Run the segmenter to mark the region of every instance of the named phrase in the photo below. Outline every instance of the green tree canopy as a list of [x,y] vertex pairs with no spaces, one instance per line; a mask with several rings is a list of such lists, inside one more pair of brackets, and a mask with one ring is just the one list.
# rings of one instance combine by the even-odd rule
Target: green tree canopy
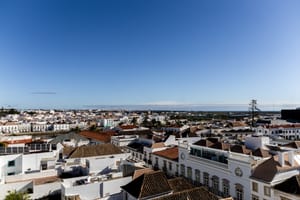
[[4,200],[28,200],[30,199],[28,194],[26,193],[21,192],[17,192],[16,190],[12,191],[9,191]]

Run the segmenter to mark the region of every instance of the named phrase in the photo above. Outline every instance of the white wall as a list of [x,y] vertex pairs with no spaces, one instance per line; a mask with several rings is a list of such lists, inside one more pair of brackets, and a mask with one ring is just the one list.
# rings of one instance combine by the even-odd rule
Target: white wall
[[60,192],[61,188],[61,183],[59,182],[53,182],[55,183],[51,183],[39,185],[34,185],[33,192],[33,194],[30,194],[30,197],[33,199],[38,199],[48,195],[52,193],[59,192]]
[[[156,164],[156,158],[158,158],[158,165],[157,167],[161,170],[163,170],[164,166],[164,161],[166,161],[166,171],[168,175],[174,175],[174,177],[177,171],[177,168],[178,162],[171,160],[165,158],[160,156],[154,155],[152,155],[152,166],[155,166]],[[169,168],[169,163],[171,163],[172,167],[171,171]]]
[[246,137],[245,140],[245,146],[250,149],[255,150],[258,148],[265,148],[265,145],[270,143],[270,141],[269,137],[253,137],[249,136],[251,137]]
[[[22,162],[23,162],[22,158],[22,154],[15,154],[13,155],[6,155],[0,156],[0,176],[1,182],[5,181],[4,178],[4,177],[8,175],[8,173],[13,173],[18,174],[22,173]],[[10,167],[8,167],[8,162],[10,161],[15,161],[15,165]]]
[[132,179],[132,177],[125,177],[123,178],[115,179],[99,182],[91,183],[83,185],[73,186],[69,183],[63,183],[62,186],[62,192],[63,192],[62,196],[67,196],[80,195],[81,200],[85,200],[98,199],[103,197],[121,192],[121,188],[120,187],[129,183]]
[[89,162],[89,167],[90,173],[98,173],[108,167],[109,168],[117,168],[117,161],[119,161],[127,159],[130,155],[130,153],[125,153],[121,154],[109,155],[104,156],[94,157],[89,157],[85,159]]
[[40,172],[25,174],[21,174],[17,175],[9,176],[6,177],[6,182],[9,183],[17,182],[22,181],[30,180],[39,178],[43,178],[57,176],[57,171],[53,169],[51,170],[45,170]]
[[[203,183],[203,173],[205,172],[209,174],[209,186],[212,187],[212,179],[211,181],[212,176],[217,176],[219,179],[219,191],[223,193],[222,183],[222,179],[228,180],[230,185],[230,190],[229,192],[231,196],[236,197],[236,184],[240,184],[243,185],[244,195],[244,199],[251,199],[250,182],[249,178],[251,174],[251,164],[244,159],[250,156],[240,154],[240,158],[235,156],[239,154],[232,153],[236,158],[227,159],[229,164],[221,163],[203,158],[200,158],[195,156],[189,155],[189,152],[187,148],[179,147],[179,174],[181,174],[181,164],[185,165],[185,175],[187,178],[187,167],[192,167],[192,179],[195,180],[195,169],[200,170],[200,182]],[[235,174],[235,171],[238,166],[244,174],[240,177]],[[182,153],[185,156],[181,156]]]
[[22,168],[22,172],[25,173],[28,169],[32,169],[29,171],[40,170],[41,168],[41,160],[47,158],[56,158],[55,152],[44,152],[42,153],[24,154],[23,157]]

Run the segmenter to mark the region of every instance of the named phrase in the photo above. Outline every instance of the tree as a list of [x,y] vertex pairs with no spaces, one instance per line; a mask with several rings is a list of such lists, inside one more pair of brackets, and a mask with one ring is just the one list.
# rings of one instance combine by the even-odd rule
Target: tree
[[15,190],[13,191],[9,191],[4,200],[29,200],[29,195],[26,193],[22,192],[18,192]]

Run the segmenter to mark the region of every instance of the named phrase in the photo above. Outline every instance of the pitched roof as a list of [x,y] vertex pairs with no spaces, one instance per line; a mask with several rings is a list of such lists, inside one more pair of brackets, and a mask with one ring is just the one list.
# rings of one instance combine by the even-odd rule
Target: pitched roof
[[122,186],[123,191],[124,190],[136,198],[141,198],[157,196],[165,194],[170,193],[172,190],[164,173],[160,171],[155,171],[147,173],[146,173],[131,181],[131,182],[124,186]]
[[271,157],[271,158],[267,160],[255,168],[253,173],[251,177],[257,179],[262,180],[267,182],[271,182],[278,171],[276,166],[279,165],[274,159],[274,157]]
[[77,143],[80,141],[88,141],[88,139],[87,138],[80,135],[74,132],[69,132],[71,133],[63,134],[62,134],[58,136],[49,142],[52,144],[55,144],[62,143],[66,140],[75,140],[76,144]]
[[248,150],[244,145],[234,145],[230,147],[230,151],[238,153],[246,154],[248,155],[252,152],[249,148]]
[[294,194],[300,195],[300,175],[295,175],[297,176],[294,176],[277,185],[275,185],[275,189],[285,192],[285,193]]
[[275,125],[277,124],[273,125],[267,125],[266,128],[300,128],[300,124],[283,124]]
[[152,172],[155,171],[149,168],[142,168],[144,169],[139,169],[135,170],[133,175],[133,179],[135,179],[142,175],[146,173]]
[[124,130],[133,129],[138,127],[135,125],[121,125],[120,128]]
[[[208,191],[206,188],[202,187],[196,187],[198,188],[194,188],[171,194],[172,195],[162,196],[164,197],[155,198],[155,200],[209,200],[219,200],[224,198],[220,198],[214,194]],[[228,200],[232,199],[231,196],[230,198],[226,198],[226,200]]]
[[288,147],[297,149],[300,148],[300,141],[294,141],[292,142],[281,146],[285,147]]
[[181,177],[175,177],[177,178],[170,179],[168,180],[169,184],[172,189],[174,193],[177,192],[178,192],[194,188],[195,187],[191,184],[185,179]]
[[252,155],[255,156],[265,158],[269,157],[272,155],[269,153],[270,152],[261,148],[258,148],[252,152]]
[[216,142],[218,143],[214,143],[211,147],[212,148],[223,150],[229,150],[230,148],[230,144],[221,142]]
[[273,156],[269,159],[265,161],[256,167],[253,172],[251,177],[257,179],[262,180],[266,182],[271,182],[277,173],[279,173],[287,171],[294,169],[299,168],[300,166],[295,160],[294,165],[295,166],[291,166],[291,165],[288,161],[288,155],[284,155],[284,167],[283,165],[282,167],[278,161],[278,155],[274,156]]
[[107,144],[92,145],[86,146],[86,145],[75,148],[75,150],[70,153],[69,158],[74,158],[87,157],[100,156],[105,155],[118,154],[122,153],[121,149],[118,147],[112,144],[109,143]]
[[152,145],[151,143],[148,143],[137,140],[133,141],[127,145],[127,147],[131,147],[130,148],[142,153],[143,153],[143,150],[144,146],[149,147],[153,146]]
[[151,148],[155,149],[153,148],[161,148],[165,147],[165,146],[163,142],[159,142],[157,143],[153,143],[151,147]]
[[152,154],[166,158],[170,160],[171,160],[177,161],[178,159],[178,147],[172,147],[174,148],[169,148],[165,150],[155,152]]
[[216,141],[212,141],[208,139],[202,139],[198,141],[193,144],[195,145],[207,147],[211,147],[215,142]]
[[81,135],[87,138],[96,140],[101,141],[106,143],[110,142],[111,138],[111,136],[113,136],[117,133],[114,131],[105,131],[101,132],[89,131],[83,131],[79,133]]

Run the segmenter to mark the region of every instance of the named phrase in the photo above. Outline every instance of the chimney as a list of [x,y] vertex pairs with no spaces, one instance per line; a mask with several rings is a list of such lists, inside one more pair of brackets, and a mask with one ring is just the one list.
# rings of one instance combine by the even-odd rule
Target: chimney
[[283,168],[285,160],[284,159],[284,152],[278,152],[278,161],[281,167],[282,166]]
[[294,152],[293,151],[289,151],[288,154],[288,160],[291,166],[293,167],[295,165],[294,160]]

